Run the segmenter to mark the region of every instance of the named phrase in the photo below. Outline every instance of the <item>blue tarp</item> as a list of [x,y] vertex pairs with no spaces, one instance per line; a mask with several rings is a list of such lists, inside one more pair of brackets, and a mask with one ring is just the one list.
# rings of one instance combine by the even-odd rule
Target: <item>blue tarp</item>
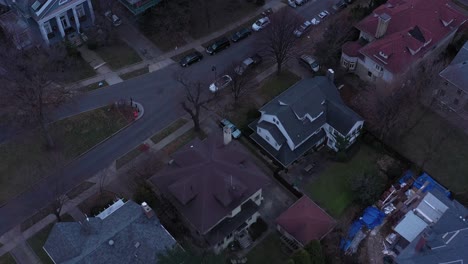
[[369,229],[373,229],[381,224],[382,224],[383,220],[385,217],[385,213],[381,211],[375,207],[367,207],[364,212],[363,216],[361,218],[362,223]]
[[435,189],[443,193],[449,198],[451,198],[451,194],[450,191],[445,188],[436,181],[429,175],[426,173],[422,173],[416,180],[413,185],[415,188],[420,189],[424,184],[428,180],[429,184],[423,191],[423,193]]
[[414,174],[411,170],[407,170],[404,175],[400,178],[398,182],[399,182],[399,184],[405,183],[407,180],[414,176]]

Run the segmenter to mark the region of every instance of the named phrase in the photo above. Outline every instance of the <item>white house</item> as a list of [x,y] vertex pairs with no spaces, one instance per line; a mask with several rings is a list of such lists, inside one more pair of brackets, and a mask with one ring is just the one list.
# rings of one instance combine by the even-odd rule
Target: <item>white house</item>
[[250,137],[282,165],[286,167],[312,148],[324,144],[336,151],[348,148],[351,144],[355,142],[360,133],[364,120],[352,110],[344,104],[332,79],[322,76],[306,79],[297,83],[271,101],[260,109],[261,117],[248,126],[255,132]]

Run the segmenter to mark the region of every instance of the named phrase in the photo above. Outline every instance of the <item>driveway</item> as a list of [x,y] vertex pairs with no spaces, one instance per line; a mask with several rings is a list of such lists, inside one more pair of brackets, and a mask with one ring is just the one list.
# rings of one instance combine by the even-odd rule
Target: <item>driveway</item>
[[[184,91],[173,76],[181,71],[189,78],[193,80],[199,80],[208,84],[214,79],[214,74],[211,70],[212,66],[216,66],[218,76],[234,62],[237,62],[250,55],[256,50],[255,41],[257,34],[253,34],[252,36],[238,43],[233,44],[230,48],[214,56],[206,55],[204,60],[185,69],[180,68],[177,64],[173,64],[161,70],[146,74],[130,80],[84,94],[78,97],[71,103],[58,109],[53,116],[55,120],[100,107],[114,102],[120,99],[133,99],[143,105],[145,109],[145,115],[131,126],[72,162],[64,170],[63,175],[55,174],[46,177],[42,182],[35,184],[32,188],[13,198],[0,208],[0,236],[48,204],[53,198],[52,187],[57,185],[58,180],[62,186],[62,193],[66,192],[83,181],[91,177],[96,173],[155,133],[163,128],[184,114],[179,104],[184,98]],[[330,5],[326,0],[315,2],[311,1],[304,6],[297,9],[299,13],[306,13],[312,15],[319,12],[323,9],[322,5]],[[271,203],[281,204],[283,200],[280,199]],[[276,195],[271,195],[272,199],[277,199]],[[264,210],[267,215],[268,210]],[[265,192],[266,196],[270,195]]]

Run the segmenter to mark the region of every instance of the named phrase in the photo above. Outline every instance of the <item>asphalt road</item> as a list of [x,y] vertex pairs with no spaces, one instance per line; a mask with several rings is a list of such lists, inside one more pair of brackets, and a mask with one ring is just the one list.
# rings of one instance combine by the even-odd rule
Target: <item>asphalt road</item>
[[[177,64],[173,64],[161,70],[138,77],[121,83],[100,89],[76,97],[73,102],[61,108],[54,114],[53,119],[59,119],[103,106],[121,99],[133,99],[143,105],[145,109],[145,115],[129,127],[66,166],[63,174],[53,174],[23,193],[9,201],[0,208],[0,236],[48,204],[56,194],[54,190],[59,181],[60,189],[64,193],[109,165],[114,160],[121,156],[161,129],[184,114],[179,104],[184,98],[184,93],[180,84],[173,77],[181,71],[189,79],[203,81],[207,86],[215,77],[211,66],[216,66],[216,72],[218,76],[235,62],[240,61],[256,52],[256,33],[238,43],[233,43],[230,48],[213,56],[206,55],[202,61],[187,68],[183,69]],[[333,4],[328,0],[321,1],[311,1],[295,10],[305,18],[310,20],[321,11]]]

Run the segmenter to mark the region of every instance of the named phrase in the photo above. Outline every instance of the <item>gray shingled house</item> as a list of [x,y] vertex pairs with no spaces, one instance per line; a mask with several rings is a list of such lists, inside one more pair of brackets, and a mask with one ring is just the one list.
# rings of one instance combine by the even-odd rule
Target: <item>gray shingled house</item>
[[288,166],[309,150],[324,144],[336,151],[348,148],[359,136],[364,120],[352,110],[343,103],[338,90],[333,82],[331,77],[320,76],[299,81],[260,109],[261,117],[248,125],[254,132],[250,137],[284,167]]
[[102,264],[107,263],[122,264],[145,263],[157,263],[157,255],[161,254],[177,245],[176,241],[161,224],[152,209],[145,204],[139,205],[132,201],[124,202],[119,200],[97,216],[88,218],[82,222],[60,222],[55,224],[43,248],[54,262],[67,264],[78,263],[85,263]]
[[192,236],[198,240],[204,242],[216,252],[223,250],[235,239],[239,240],[242,246],[248,246],[251,241],[247,230],[251,224],[255,223],[260,215],[258,211],[262,201],[262,188],[269,183],[269,178],[254,163],[251,156],[238,141],[230,142],[230,134],[224,135],[225,143],[221,134],[213,133],[206,139],[201,141],[197,138],[189,143],[172,155],[172,161],[160,172],[150,178],[150,182],[156,187],[159,195],[168,199],[181,215],[181,218],[192,232]]
[[457,113],[461,117],[468,121],[468,41],[467,41],[450,64],[439,74],[443,81],[435,93],[435,100],[438,104],[437,105],[443,109],[448,111]]
[[402,264],[415,264],[447,263],[457,264],[468,263],[468,209],[455,200],[449,199],[441,192],[436,189],[427,192],[427,193],[415,209],[409,211],[402,220],[398,223],[394,229],[401,237],[391,253],[397,255],[396,262]]

